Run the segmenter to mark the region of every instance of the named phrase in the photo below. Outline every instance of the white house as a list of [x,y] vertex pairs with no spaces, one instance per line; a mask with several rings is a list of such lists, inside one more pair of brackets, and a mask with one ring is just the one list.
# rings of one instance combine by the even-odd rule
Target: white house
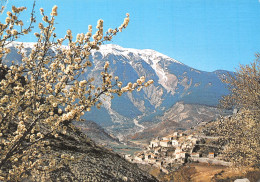
[[147,160],[151,158],[151,153],[146,153],[144,156],[145,160]]
[[165,147],[171,147],[172,145],[171,141],[169,140],[161,140],[160,142],[160,146]]
[[199,158],[200,156],[200,154],[198,153],[192,153],[191,156],[191,158]]
[[157,139],[150,141],[150,143],[149,147],[152,148],[158,147],[160,145],[160,141]]
[[129,161],[133,161],[133,159],[131,155],[124,155],[124,158]]
[[188,145],[187,143],[182,143],[181,148],[181,149],[185,149]]
[[193,135],[190,135],[186,138],[190,140],[193,138]]
[[183,150],[179,147],[178,146],[175,150],[175,156],[177,152],[178,153],[179,153]]
[[162,140],[171,140],[171,137],[169,136],[164,136],[166,137],[162,137]]
[[157,160],[153,158],[151,158],[147,160],[149,163],[155,164]]
[[154,147],[154,152],[155,154],[159,154],[161,151],[161,147],[156,147],[155,149]]
[[186,158],[187,153],[185,152],[180,152],[180,157],[182,158]]
[[150,153],[151,158],[156,159],[157,159],[157,155],[156,155],[152,153]]
[[215,156],[216,155],[212,152],[211,151],[208,155],[208,158],[214,158]]
[[192,138],[191,140],[192,144],[196,144],[198,140],[197,138]]
[[167,136],[169,140],[173,140],[177,138],[175,135],[169,135]]
[[134,159],[137,161],[142,162],[144,160],[144,156],[142,155],[138,155],[137,157],[136,155]]
[[176,152],[175,155],[175,159],[180,159],[181,157],[181,156],[180,152]]
[[172,146],[173,146],[177,147],[178,145],[178,141],[176,140],[171,140],[172,144]]

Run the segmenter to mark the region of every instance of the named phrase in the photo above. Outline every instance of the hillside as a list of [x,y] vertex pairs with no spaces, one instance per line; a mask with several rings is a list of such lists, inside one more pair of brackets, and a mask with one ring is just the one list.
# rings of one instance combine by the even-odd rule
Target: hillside
[[61,176],[64,178],[70,179],[72,181],[156,181],[156,179],[142,171],[137,166],[133,164],[128,162],[117,154],[113,152],[102,147],[98,147],[90,140],[86,138],[82,135],[80,131],[76,132],[69,131],[68,134],[64,135],[55,139],[54,138],[50,139],[52,146],[53,150],[54,150],[61,154],[67,154],[70,156],[74,156],[79,159],[69,165],[61,167],[59,170],[53,171],[51,177],[53,181],[57,181],[58,177],[62,180]]
[[131,139],[136,140],[142,140],[144,139],[148,141],[158,136],[166,136],[173,133],[173,131],[182,130],[186,130],[201,124],[203,122],[207,122],[212,121],[216,119],[221,115],[225,115],[230,114],[230,112],[221,110],[215,107],[208,106],[195,104],[186,104],[183,102],[177,102],[174,106],[167,110],[162,116],[158,116],[158,119],[162,121],[145,129],[133,135],[130,135]]
[[[28,170],[28,177],[23,181],[71,181],[75,182],[80,181],[152,181],[157,181],[155,178],[140,169],[134,164],[127,161],[113,151],[97,145],[78,129],[74,127],[72,129],[69,125],[66,134],[59,133],[59,136],[55,137],[52,135],[46,135],[44,140],[49,142],[48,147],[49,152],[42,153],[41,158],[46,159],[44,158],[55,160],[56,165],[56,169],[52,169],[48,171],[44,171],[44,169],[42,173],[29,173],[30,170]],[[41,129],[43,133],[49,133],[48,129],[41,124]],[[9,132],[13,132],[11,129]],[[47,165],[53,165],[52,163]]]
[[96,123],[92,121],[86,120],[87,121],[79,122],[74,122],[74,125],[78,127],[83,133],[87,135],[87,137],[91,138],[93,140],[97,143],[103,145],[116,144],[120,144],[119,140],[117,138],[113,137],[106,132],[103,128]]

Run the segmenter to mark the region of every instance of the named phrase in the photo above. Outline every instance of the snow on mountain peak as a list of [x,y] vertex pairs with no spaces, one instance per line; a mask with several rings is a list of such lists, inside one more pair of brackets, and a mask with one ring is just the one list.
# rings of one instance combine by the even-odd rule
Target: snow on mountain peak
[[108,44],[104,45],[101,45],[100,48],[99,52],[100,52],[105,56],[109,54],[122,55],[129,57],[129,53],[131,53],[137,56],[139,56],[145,60],[147,60],[147,64],[151,64],[147,59],[147,58],[153,62],[159,59],[166,59],[173,62],[184,65],[182,63],[176,60],[154,50],[150,49],[140,49],[128,48],[124,48],[118,45],[112,44]]
[[[125,56],[125,57],[129,58],[129,54],[131,53],[137,57],[137,56],[142,58],[142,59],[146,60],[148,64],[153,64],[154,60],[157,63],[159,59],[165,59],[182,65],[184,64],[170,57],[151,49],[140,49],[128,48],[124,48],[118,45],[114,44],[107,44],[105,45],[101,45],[99,51],[104,57],[108,55],[108,54],[121,55]],[[18,42],[14,41],[16,42],[12,42],[7,46],[10,47],[14,47],[22,43],[23,43],[24,47],[27,48],[33,48],[35,44],[35,42]],[[93,49],[93,53],[98,51],[94,50]],[[63,47],[68,47],[66,46],[65,46]]]
[[[167,56],[154,50],[148,49],[142,49],[124,48],[120,46],[111,44],[106,44],[108,45],[104,45],[100,46],[100,50],[97,52],[100,52],[103,56],[104,57],[109,56],[107,55],[112,54],[116,56],[122,56],[126,58],[129,62],[132,66],[132,64],[135,60],[139,60],[141,59],[151,66],[151,67],[155,72],[159,79],[158,82],[160,84],[168,91],[166,92],[172,92],[170,93],[174,94],[174,90],[172,86],[168,84],[168,80],[170,77],[172,81],[174,76],[169,73],[168,72],[162,64],[164,63],[162,62],[173,62],[182,65],[184,65],[174,59]],[[176,78],[173,79],[176,80]]]
[[[92,53],[92,57],[97,52],[101,54],[103,58],[107,57],[108,55],[112,55],[122,57],[128,62],[129,62],[131,66],[136,60],[142,60],[151,66],[151,67],[155,72],[159,79],[159,84],[161,84],[167,91],[168,92],[172,92],[172,94],[174,93],[172,87],[173,86],[168,85],[168,80],[171,76],[169,72],[165,69],[164,63],[167,62],[178,63],[176,64],[184,65],[174,59],[167,56],[154,50],[148,49],[142,49],[124,48],[118,45],[112,44],[107,44],[105,45],[101,45],[99,50],[93,50]],[[24,42],[23,44],[25,48],[29,48],[33,50],[35,43],[31,42]],[[8,45],[11,47],[15,47],[18,45],[22,43],[23,42],[12,42]],[[65,49],[68,46],[64,46]],[[55,52],[55,49],[52,50]],[[112,58],[115,59],[117,58]]]
[[32,50],[33,46],[34,48],[35,42],[18,42],[14,41],[16,42],[9,42],[9,44],[7,44],[7,47],[15,47],[21,44],[23,44],[25,48],[31,48]]

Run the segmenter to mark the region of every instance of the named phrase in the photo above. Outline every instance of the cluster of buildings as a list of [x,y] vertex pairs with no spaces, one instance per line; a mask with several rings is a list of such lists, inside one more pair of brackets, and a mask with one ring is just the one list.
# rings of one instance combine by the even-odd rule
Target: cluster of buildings
[[[136,163],[148,164],[155,165],[160,168],[163,172],[168,173],[168,167],[177,164],[183,164],[189,160],[194,161],[198,161],[197,159],[201,157],[201,153],[194,153],[194,147],[199,144],[200,140],[197,135],[187,135],[183,133],[175,132],[171,135],[167,136],[159,138],[159,137],[150,141],[149,146],[145,150],[141,152],[135,153],[135,155],[125,155],[125,158],[130,161]],[[208,159],[215,159],[215,154],[211,151],[208,155]]]

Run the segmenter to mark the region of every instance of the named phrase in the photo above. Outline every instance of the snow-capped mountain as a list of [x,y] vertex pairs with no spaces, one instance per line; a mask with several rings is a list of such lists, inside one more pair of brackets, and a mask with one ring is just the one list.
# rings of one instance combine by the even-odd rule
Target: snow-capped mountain
[[190,104],[201,104],[205,105],[216,106],[220,97],[228,92],[224,85],[219,78],[221,76],[226,72],[224,71],[206,72],[197,70],[189,67],[167,56],[153,50],[142,50],[122,48],[122,47],[115,45],[103,45],[99,51],[93,51],[91,59],[95,66],[94,66],[90,75],[97,78],[103,67],[105,61],[110,61],[110,69],[114,75],[119,76],[125,83],[134,81],[141,76],[154,80],[154,84],[144,89],[140,92],[127,93],[124,96],[115,98],[113,102],[107,101],[104,106],[101,117],[95,110],[91,113],[87,117],[100,123],[113,131],[120,130],[122,133],[122,130],[132,128],[135,126],[141,130],[142,122],[147,121],[157,122],[155,116],[161,115],[178,101],[183,101]]
[[[154,79],[154,84],[145,88],[139,92],[134,92],[125,94],[112,100],[106,99],[103,106],[100,110],[94,109],[83,117],[86,119],[91,120],[96,122],[118,136],[129,132],[142,130],[151,122],[158,122],[156,118],[172,107],[176,102],[181,101],[190,104],[199,104],[212,106],[216,106],[221,96],[229,93],[219,78],[228,71],[223,71],[207,72],[194,69],[174,59],[153,50],[147,49],[142,50],[126,48],[123,48],[117,45],[107,44],[109,45],[102,45],[98,51],[93,51],[89,59],[93,62],[92,68],[81,77],[92,77],[96,78],[96,84],[102,81],[100,75],[106,61],[110,61],[110,71],[114,76],[118,76],[123,83],[134,82],[141,76],[145,76],[147,80]],[[17,43],[10,43],[11,53],[5,57],[5,63],[15,60],[19,61],[21,58],[16,52],[15,46]],[[33,43],[25,43],[25,50],[29,52],[32,49]]]

